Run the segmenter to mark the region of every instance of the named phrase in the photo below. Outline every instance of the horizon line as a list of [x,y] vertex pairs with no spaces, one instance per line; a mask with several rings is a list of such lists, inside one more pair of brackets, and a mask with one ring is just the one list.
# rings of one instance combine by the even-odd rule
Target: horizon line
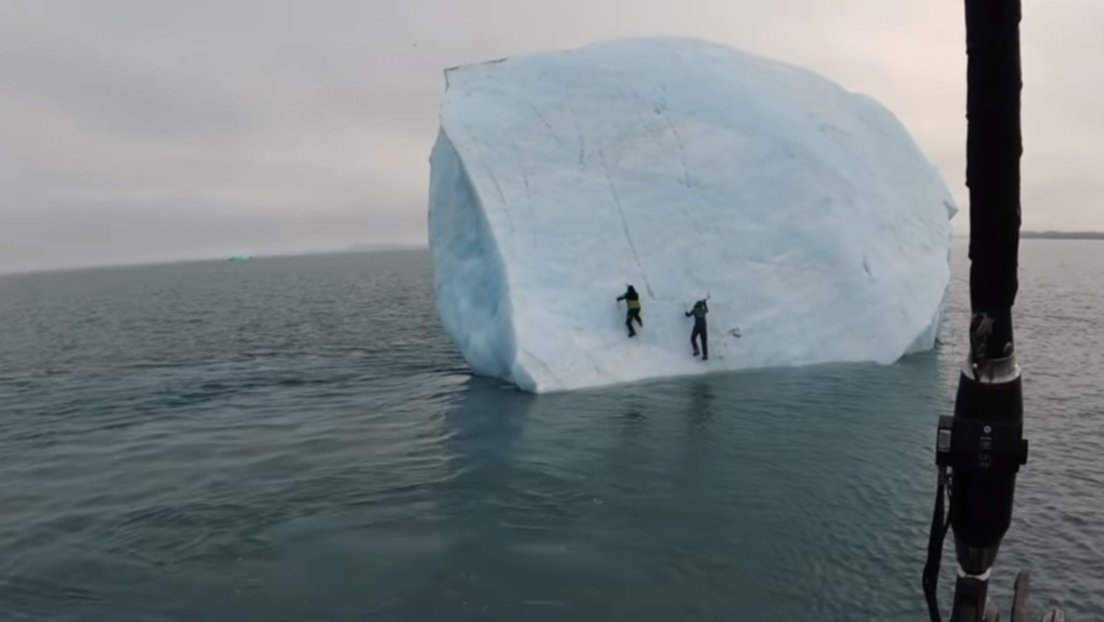
[[[114,263],[92,264],[8,270],[0,269],[0,278],[36,274],[118,269],[222,261],[229,261],[235,258],[258,259],[344,254],[350,254],[418,250],[429,250],[428,242],[402,244],[355,244],[344,248],[278,252],[258,254],[237,253],[199,257],[187,257],[159,260],[139,260]],[[1065,230],[1046,229],[1042,230],[1020,230],[1020,239],[1104,239],[1104,231],[1090,230]],[[970,231],[952,231],[951,239],[969,239]]]
[[257,254],[239,253],[198,257],[184,257],[172,259],[138,260],[114,263],[92,264],[52,267],[19,269],[8,271],[0,269],[0,278],[12,276],[21,276],[50,273],[77,272],[91,270],[108,270],[195,263],[220,262],[229,262],[235,260],[270,259],[276,258],[347,254],[364,254],[418,250],[428,250],[428,243],[413,243],[407,244],[354,245],[346,248],[279,252]]

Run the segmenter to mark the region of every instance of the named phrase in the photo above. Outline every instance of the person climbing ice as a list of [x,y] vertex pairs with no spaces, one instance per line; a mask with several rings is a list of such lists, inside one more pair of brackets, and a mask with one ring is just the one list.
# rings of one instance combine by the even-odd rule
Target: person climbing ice
[[[685,313],[686,317],[694,316],[694,324],[690,338],[693,349],[693,356],[701,355],[703,361],[708,359],[707,329],[706,320],[706,315],[708,311],[707,301],[705,299],[697,301],[694,305],[693,308]],[[700,340],[700,349],[697,341]]]
[[626,318],[626,325],[628,329],[628,337],[634,337],[636,334],[633,324],[634,321],[642,327],[643,323],[640,315],[641,307],[638,294],[632,285],[628,285],[625,293],[617,298],[617,301],[626,300],[627,313]]

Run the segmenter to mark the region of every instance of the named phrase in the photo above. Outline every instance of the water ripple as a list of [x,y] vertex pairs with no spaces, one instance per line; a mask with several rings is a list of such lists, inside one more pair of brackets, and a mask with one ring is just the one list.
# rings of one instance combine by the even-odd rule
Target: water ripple
[[[830,621],[924,619],[919,583],[934,485],[931,443],[936,416],[951,409],[966,324],[965,252],[958,248],[942,348],[889,366],[847,365],[686,378],[537,398],[471,375],[435,323],[428,259],[424,253],[269,259],[243,263],[206,263],[0,278],[0,508],[0,619],[7,620],[703,620],[780,619]],[[1033,568],[1038,605],[1059,601],[1079,620],[1100,612],[1104,529],[1097,517],[1104,498],[1104,436],[1094,422],[1104,395],[1098,381],[1102,352],[1103,247],[1031,241],[1023,247],[1024,277],[1018,319],[1032,460],[1020,475],[1014,523],[1002,549],[993,591],[1006,603],[1015,570]],[[1085,270],[1060,269],[1074,260]]]

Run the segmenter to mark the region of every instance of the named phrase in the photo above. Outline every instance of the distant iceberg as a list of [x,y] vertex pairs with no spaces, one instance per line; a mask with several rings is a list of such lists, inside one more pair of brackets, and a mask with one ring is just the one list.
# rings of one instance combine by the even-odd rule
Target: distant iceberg
[[[908,352],[933,347],[949,277],[950,216],[956,211],[946,185],[895,117],[873,99],[844,89],[813,72],[705,42],[676,39],[637,39],[602,43],[574,51],[529,55],[448,70],[440,130],[431,158],[429,225],[437,311],[444,327],[476,373],[503,378],[530,392],[558,391],[657,377],[747,368],[850,361],[894,362]],[[709,294],[710,362],[692,358],[685,306]],[[623,307],[614,300],[631,282],[640,292],[644,325],[636,339],[627,339]]]

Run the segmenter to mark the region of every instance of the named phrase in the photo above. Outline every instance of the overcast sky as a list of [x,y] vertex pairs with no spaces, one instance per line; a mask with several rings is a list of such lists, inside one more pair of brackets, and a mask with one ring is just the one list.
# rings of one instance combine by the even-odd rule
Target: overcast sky
[[[677,35],[704,38],[814,69],[850,89],[871,94],[897,114],[944,176],[964,209],[964,34],[962,0],[543,0],[424,0],[280,1],[276,0],[100,1],[0,0],[0,272],[40,268],[345,248],[355,244],[424,243],[429,150],[435,137],[445,67],[530,51],[575,47],[605,38],[639,35]],[[1024,0],[1024,219],[1026,228],[1104,229],[1104,212],[1096,207],[1104,186],[1098,163],[1104,138],[1104,3],[1097,0]]]

